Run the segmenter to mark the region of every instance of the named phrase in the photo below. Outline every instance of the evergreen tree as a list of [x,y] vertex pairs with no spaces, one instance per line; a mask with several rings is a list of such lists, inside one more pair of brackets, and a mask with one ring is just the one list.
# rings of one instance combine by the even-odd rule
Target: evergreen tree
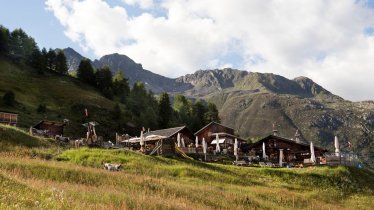
[[103,94],[103,95],[109,99],[113,99],[113,87],[112,74],[109,68],[110,67],[105,66],[104,68],[98,69],[95,75],[96,81],[96,85]]
[[38,48],[36,43],[33,38],[28,36],[22,29],[16,29],[10,33],[9,53],[11,58],[15,61],[18,62],[25,62],[30,64],[32,55],[35,51]]
[[142,111],[145,110],[147,94],[147,92],[143,83],[141,82],[136,82],[130,92],[127,102],[127,104],[131,112],[134,116],[139,116]]
[[169,125],[172,117],[173,111],[173,110],[170,103],[169,96],[169,95],[165,92],[160,95],[159,104],[159,113],[158,111],[159,119],[159,127],[162,128],[167,128]]
[[9,52],[10,33],[8,29],[0,25],[0,55],[7,55]]
[[38,112],[36,113],[46,113],[47,111],[47,106],[44,104],[39,104],[39,105],[36,111]]
[[105,89],[106,88],[112,88],[113,86],[112,78],[112,74],[109,68],[109,67],[106,66],[102,68],[97,70],[95,75],[96,81],[96,85],[101,91]]
[[39,49],[35,49],[33,53],[32,54],[31,59],[31,63],[30,65],[35,69],[36,69],[39,74],[43,74],[45,70],[46,66],[46,63],[44,62],[44,58],[42,54]]
[[4,94],[3,98],[4,104],[8,105],[9,106],[13,106],[15,103],[15,95],[13,91],[8,91]]
[[219,113],[217,108],[215,104],[210,102],[208,104],[208,110],[206,114],[205,115],[206,122],[212,122],[210,121],[220,122]]
[[188,124],[190,124],[191,121],[192,103],[184,97],[186,96],[181,95],[177,95],[174,100],[173,108],[175,109],[178,114],[179,121]]
[[86,59],[83,59],[80,63],[78,68],[77,71],[77,75],[78,79],[86,83],[93,85],[95,85],[96,81],[95,80],[95,76],[93,68],[92,68],[90,60]]
[[192,110],[192,121],[190,127],[192,131],[196,131],[201,128],[207,123],[205,119],[205,114],[206,116],[207,109],[203,102],[199,100],[193,105]]
[[121,70],[118,70],[113,78],[113,91],[115,95],[119,96],[122,103],[126,102],[125,101],[125,97],[129,95],[130,90],[128,82],[128,79],[125,78]]
[[113,109],[111,115],[112,113],[112,118],[113,120],[117,120],[117,121],[121,119],[122,112],[120,107],[118,103],[117,102]]
[[47,68],[48,70],[55,71],[56,69],[56,55],[55,51],[50,48],[48,51],[46,56],[47,60]]
[[67,74],[68,72],[68,70],[66,58],[62,50],[59,50],[56,55],[56,69],[55,69],[58,73],[63,74]]

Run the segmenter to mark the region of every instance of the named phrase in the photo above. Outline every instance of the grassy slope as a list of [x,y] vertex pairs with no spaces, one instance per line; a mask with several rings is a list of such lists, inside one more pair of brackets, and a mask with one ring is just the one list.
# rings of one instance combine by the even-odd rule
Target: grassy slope
[[[114,126],[111,122],[109,111],[115,104],[104,97],[92,87],[83,84],[76,79],[71,77],[57,75],[51,72],[40,75],[36,74],[33,69],[26,66],[20,66],[12,64],[5,60],[0,58],[0,98],[7,90],[12,90],[16,96],[17,105],[14,107],[6,107],[0,99],[0,109],[19,113],[19,127],[28,128],[44,118],[61,121],[65,118],[69,119],[71,124],[65,128],[66,135],[70,136],[81,137],[84,133],[84,127],[81,125],[85,106],[89,109],[90,116],[92,120],[98,121],[102,125],[97,127],[99,135],[103,135],[105,127],[109,127]],[[35,111],[40,104],[46,104],[48,110],[46,114],[40,114]]]
[[[27,153],[23,151],[39,149],[40,154],[43,146],[51,143],[42,139],[35,138],[17,129],[6,126],[0,126],[0,142],[3,146],[6,143],[19,146],[14,151],[0,152],[0,208],[25,209],[122,209],[130,208],[143,209],[259,209],[370,209],[374,204],[374,174],[370,171],[347,168],[267,169],[238,167],[226,165],[210,164],[194,161],[147,156],[132,151],[116,150],[90,149],[86,148],[67,150],[48,161],[32,157],[32,152]],[[124,167],[122,172],[108,172],[102,169],[102,162],[122,163]],[[46,148],[47,153],[52,151]]]
[[[4,200],[6,194],[14,184],[17,193],[16,197],[9,198],[4,205],[8,207],[16,205],[27,208],[33,207],[37,208],[49,206],[66,209],[119,208],[168,209],[246,209],[250,208],[271,209],[369,209],[374,205],[373,200],[373,173],[368,171],[342,167],[334,168],[277,169],[246,168],[202,163],[198,162],[145,156],[136,152],[92,149],[85,148],[77,150],[68,150],[57,158],[65,161],[47,161],[9,157],[0,157],[0,179],[6,180],[0,189],[0,199]],[[119,162],[125,164],[122,172],[107,172],[98,167],[102,161]]]

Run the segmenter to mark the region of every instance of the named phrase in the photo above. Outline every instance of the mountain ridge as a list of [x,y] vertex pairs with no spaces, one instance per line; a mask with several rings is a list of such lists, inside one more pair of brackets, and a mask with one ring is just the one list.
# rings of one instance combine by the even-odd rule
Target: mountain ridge
[[[296,130],[298,129],[304,142],[312,141],[316,144],[327,148],[333,151],[333,141],[335,134],[341,139],[342,151],[348,152],[353,150],[370,164],[374,165],[374,101],[352,102],[333,94],[309,78],[302,76],[290,79],[271,73],[250,72],[227,68],[223,69],[203,70],[175,78],[168,78],[143,69],[141,64],[136,64],[131,58],[117,54],[112,54],[103,57],[95,62],[96,69],[107,64],[114,73],[117,69],[121,69],[132,84],[137,81],[143,81],[150,90],[157,94],[161,92],[167,92],[172,95],[181,94],[187,97],[212,102],[217,105],[222,123],[234,128],[241,137],[255,139],[272,134],[272,126],[275,122],[279,127],[280,135],[287,138],[293,138]],[[354,145],[352,149],[345,147],[348,140]]]

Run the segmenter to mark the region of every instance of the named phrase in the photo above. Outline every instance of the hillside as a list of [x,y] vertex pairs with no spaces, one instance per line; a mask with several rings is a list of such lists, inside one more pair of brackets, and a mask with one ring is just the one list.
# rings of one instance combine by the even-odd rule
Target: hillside
[[[21,130],[13,127],[0,125],[0,209],[7,209],[370,209],[374,204],[374,173],[369,170],[344,167],[318,167],[299,169],[286,169],[243,167],[229,165],[215,164],[176,158],[168,158],[157,156],[149,156],[129,150],[113,150],[84,148],[78,149],[68,149],[58,146],[51,140],[40,139],[32,136]],[[101,167],[104,162],[121,163],[124,168],[119,172],[108,172]],[[7,149],[3,148],[8,145]]]
[[[5,60],[0,58],[0,96],[4,95],[5,92],[10,90],[15,93],[16,104],[12,107],[6,106],[1,99],[0,104],[0,110],[11,111],[15,112],[19,114],[18,122],[18,126],[27,129],[31,126],[44,119],[61,121],[66,118],[70,121],[68,126],[65,127],[65,135],[73,137],[80,137],[85,135],[85,128],[81,125],[84,121],[84,109],[87,108],[90,112],[90,116],[89,120],[97,120],[101,125],[97,127],[99,134],[115,135],[111,133],[104,133],[114,129],[108,129],[116,126],[111,119],[110,110],[115,106],[114,102],[103,97],[96,89],[84,84],[72,77],[59,75],[53,72],[47,72],[43,75],[38,74],[32,69],[27,66],[23,66],[13,64]],[[42,104],[46,105],[47,109],[46,113],[37,113],[37,107]]]
[[[250,168],[166,158],[160,157],[146,156],[136,152],[125,150],[108,150],[83,148],[78,150],[67,150],[48,161],[40,159],[31,159],[27,157],[1,156],[0,161],[0,208],[45,209],[183,209],[369,209],[373,206],[374,190],[373,172],[359,169],[341,167],[331,168],[327,167],[321,168],[292,169]],[[122,163],[123,170],[119,172],[108,172],[101,168],[102,162]]]

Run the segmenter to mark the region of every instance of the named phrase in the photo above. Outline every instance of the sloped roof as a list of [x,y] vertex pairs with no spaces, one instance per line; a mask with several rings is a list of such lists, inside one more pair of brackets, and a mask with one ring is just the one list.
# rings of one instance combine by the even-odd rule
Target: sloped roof
[[[263,143],[265,141],[269,139],[275,139],[287,142],[292,144],[296,144],[308,147],[311,145],[304,143],[299,143],[293,140],[278,136],[270,135],[269,135],[256,142],[250,146],[256,146]],[[314,148],[319,150],[328,151],[327,149],[315,146],[314,147]]]
[[[189,129],[185,126],[180,126],[182,127],[177,127],[164,129],[151,131],[144,134],[145,137],[152,135],[165,136],[168,138],[174,135],[175,134],[176,134],[182,130],[186,128],[187,129]],[[191,133],[192,135],[192,132]]]
[[19,115],[18,114],[18,113],[7,111],[0,110],[0,113],[13,114]]
[[52,121],[47,120],[43,120],[41,121],[34,126],[35,127],[41,124],[51,125],[60,126],[65,126],[66,124],[62,122]]
[[235,130],[233,128],[223,125],[214,121],[211,122],[196,132],[195,131],[195,135],[196,135],[202,131],[206,128],[213,124],[216,124],[230,129]]

